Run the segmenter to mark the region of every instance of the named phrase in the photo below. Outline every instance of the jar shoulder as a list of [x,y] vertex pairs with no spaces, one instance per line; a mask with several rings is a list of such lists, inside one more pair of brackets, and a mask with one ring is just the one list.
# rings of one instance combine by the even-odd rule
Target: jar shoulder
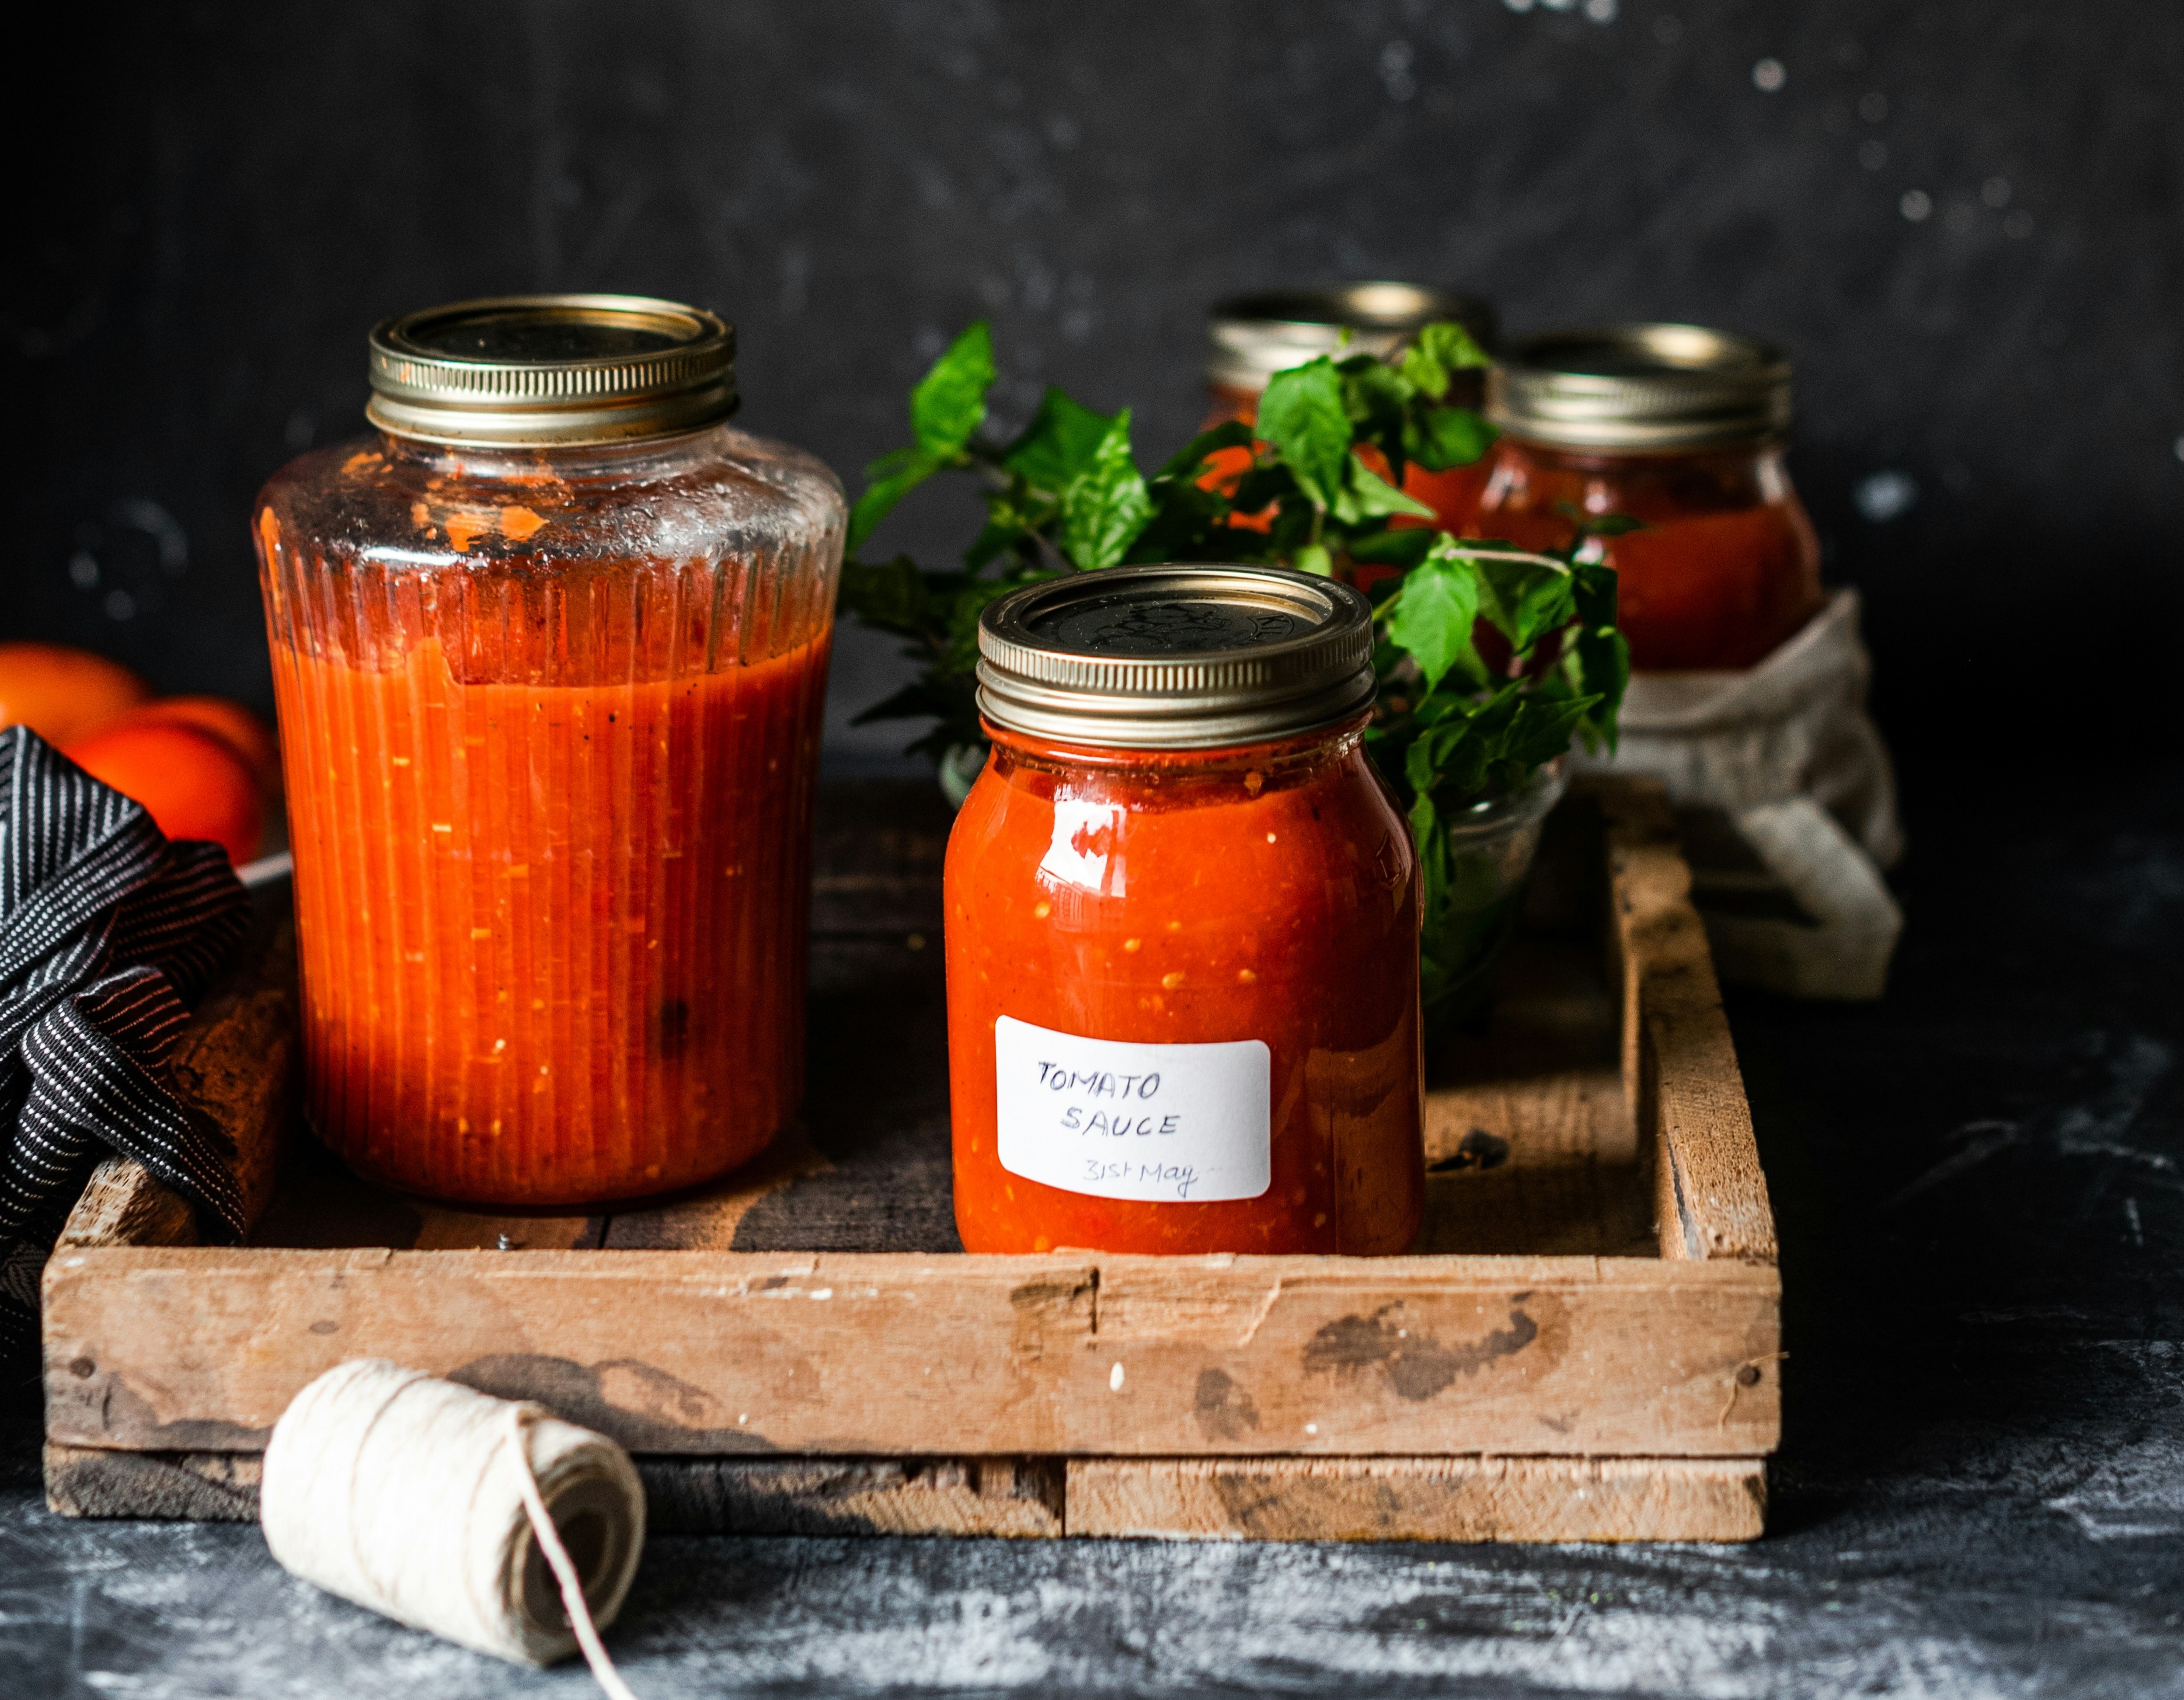
[[1495,449],[1491,475],[1480,504],[1480,520],[1496,512],[1556,514],[1568,505],[1591,512],[1613,512],[1658,524],[1690,516],[1741,510],[1758,506],[1799,506],[1779,444],[1683,454],[1622,455],[1550,450],[1505,438]]
[[1330,861],[1371,870],[1375,879],[1401,885],[1414,878],[1415,856],[1407,823],[1363,751],[1353,749],[1299,784],[1256,792],[1209,782],[1195,805],[1184,803],[1165,787],[1149,792],[1124,776],[1076,775],[1061,799],[1034,774],[994,761],[982,772],[956,818],[946,856],[950,885],[968,897],[1000,880],[1089,856],[1128,861],[1139,873],[1110,893],[1109,901],[1167,901],[1173,895],[1146,883],[1144,876],[1187,878],[1200,906],[1251,911],[1264,900],[1268,878],[1319,884]]
[[792,445],[724,426],[664,443],[543,453],[475,454],[402,443],[382,436],[354,440],[300,456],[276,472],[261,491],[257,509],[281,533],[332,554],[386,555],[415,566],[544,552],[557,558],[697,557],[777,552],[838,554],[848,515],[841,482],[819,458]]

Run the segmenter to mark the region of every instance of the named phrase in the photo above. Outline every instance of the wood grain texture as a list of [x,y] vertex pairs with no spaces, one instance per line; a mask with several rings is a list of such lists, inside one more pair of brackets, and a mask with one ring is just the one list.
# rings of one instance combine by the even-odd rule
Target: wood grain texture
[[[1518,1458],[1243,1459],[978,1458],[884,1460],[713,1458],[639,1454],[635,1461],[647,1492],[649,1527],[655,1533],[843,1536],[916,1536],[1350,1541],[1745,1541],[1761,1534],[1767,1497],[1763,1459]],[[258,1453],[125,1452],[47,1444],[45,1462],[48,1508],[72,1517],[255,1521],[263,1459]]]
[[1763,1459],[1436,1458],[1371,1460],[1072,1459],[1067,1465],[1067,1520],[1070,1536],[1206,1540],[1506,1541],[1751,1541],[1763,1532],[1767,1484]]
[[1607,815],[1613,948],[1624,981],[1623,1073],[1641,1147],[1650,1147],[1661,1256],[1675,1261],[1730,1258],[1772,1262],[1778,1254],[1774,1220],[1730,1034],[1700,917],[1690,901],[1691,875],[1678,848],[1674,815],[1658,784],[1625,779],[1592,788]]
[[[999,1458],[913,1460],[745,1459],[639,1455],[634,1459],[648,1498],[648,1528],[655,1534],[733,1534],[772,1536],[973,1536],[1052,1539],[1063,1534],[1063,1470],[1061,1460]],[[248,1522],[257,1520],[264,1455],[256,1452],[130,1451],[77,1447],[48,1441],[43,1452],[47,1508],[64,1515],[86,1518]]]
[[295,1391],[341,1360],[379,1355],[503,1395],[532,1397],[640,1451],[861,1455],[1524,1452],[1748,1455],[1772,1448],[1780,1423],[1772,1375],[1737,1396],[1734,1376],[1779,1343],[1778,1280],[1767,1267],[1585,1257],[1090,1259],[649,1251],[411,1252],[86,1248],[57,1255],[46,1278],[47,1435],[65,1443],[147,1449],[255,1449]]
[[846,1460],[816,1458],[756,1460],[640,1456],[636,1462],[648,1495],[648,1527],[660,1533],[716,1533],[773,1536],[918,1536],[1056,1538],[1065,1534],[1063,1466],[1059,1459]]
[[120,1518],[198,1521],[256,1521],[263,1458],[259,1453],[131,1452],[81,1448],[48,1441],[42,1454],[47,1508],[62,1515],[96,1519]]
[[111,1157],[100,1161],[64,1224],[56,1249],[89,1246],[195,1245],[199,1238],[194,1207],[153,1177],[135,1158]]
[[292,923],[283,912],[254,934],[233,971],[214,985],[171,1051],[165,1068],[169,1083],[192,1119],[208,1118],[231,1150],[246,1223],[259,1220],[273,1195],[285,1130],[294,1116],[302,1084],[295,944]]
[[[273,1196],[280,1154],[300,1087],[300,1041],[298,1034],[293,930],[285,916],[262,916],[231,966],[214,984],[170,1052],[164,1076],[186,1114],[231,1152],[246,1221],[258,1222]],[[57,1243],[62,1246],[195,1244],[200,1236],[193,1207],[129,1157],[102,1160],[65,1223]]]

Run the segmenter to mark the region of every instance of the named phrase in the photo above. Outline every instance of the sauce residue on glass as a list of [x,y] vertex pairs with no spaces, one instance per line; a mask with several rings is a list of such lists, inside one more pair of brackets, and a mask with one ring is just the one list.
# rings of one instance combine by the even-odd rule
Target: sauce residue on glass
[[[262,518],[294,848],[309,1118],[336,1153],[370,1179],[439,1196],[541,1207],[660,1192],[710,1178],[762,1150],[793,1113],[801,1091],[810,799],[829,644],[824,611],[784,605],[731,630],[734,585],[757,567],[733,562],[600,561],[557,577],[495,564],[437,582],[367,561],[296,571],[269,508]],[[296,598],[319,604],[283,643],[281,612]],[[529,536],[536,514],[510,506],[499,531]]]

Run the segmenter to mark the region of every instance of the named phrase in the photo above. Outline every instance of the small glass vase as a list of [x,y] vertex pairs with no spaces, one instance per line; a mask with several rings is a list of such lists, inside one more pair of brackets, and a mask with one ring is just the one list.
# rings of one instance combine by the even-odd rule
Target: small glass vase
[[1446,820],[1449,859],[1446,891],[1425,917],[1422,935],[1422,992],[1425,1034],[1429,1045],[1479,1013],[1485,1006],[1494,967],[1518,921],[1546,817],[1565,790],[1564,761],[1558,760],[1539,769],[1523,789],[1451,815]]

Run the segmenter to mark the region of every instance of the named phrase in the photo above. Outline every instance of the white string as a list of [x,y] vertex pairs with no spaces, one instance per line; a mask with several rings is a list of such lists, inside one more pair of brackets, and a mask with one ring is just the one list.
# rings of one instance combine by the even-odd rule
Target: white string
[[[272,1555],[295,1575],[396,1619],[505,1659],[539,1665],[582,1650],[612,1700],[631,1700],[599,1648],[599,1627],[611,1622],[630,1586],[643,1545],[646,1514],[643,1486],[626,1452],[610,1439],[563,1421],[536,1406],[522,1407],[381,1360],[354,1359],[333,1368],[297,1395],[276,1425],[265,1457],[260,1518]],[[588,1596],[563,1538],[544,1509],[549,1500],[565,1517],[582,1517],[602,1536]],[[559,1586],[568,1624],[526,1578],[534,1541]]]
[[519,1466],[519,1486],[534,1535],[556,1579],[571,1625],[593,1676],[611,1700],[638,1700],[616,1669],[594,1625],[585,1599],[581,1577],[561,1541],[541,1494],[529,1458],[524,1426],[531,1412],[522,1404],[514,1404],[507,1411],[507,1440]]

